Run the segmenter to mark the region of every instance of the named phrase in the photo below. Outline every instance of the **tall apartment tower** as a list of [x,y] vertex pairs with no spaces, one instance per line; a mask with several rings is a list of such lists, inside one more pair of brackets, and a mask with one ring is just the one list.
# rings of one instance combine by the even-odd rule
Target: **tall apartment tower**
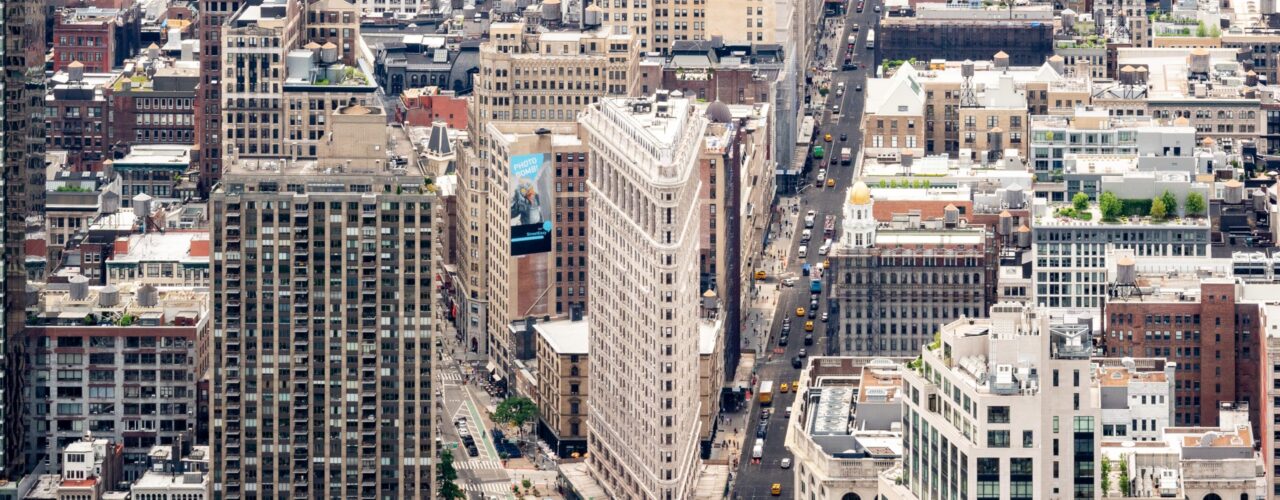
[[588,403],[589,471],[613,499],[672,499],[691,498],[698,457],[700,399],[697,374],[699,358],[699,194],[698,157],[708,121],[687,99],[671,99],[663,90],[645,99],[604,99],[586,109],[580,117],[590,150],[588,179],[589,235],[590,353],[589,387],[611,389],[594,392]]
[[356,104],[338,109],[326,116],[326,132],[315,161],[235,160],[211,195],[214,365],[211,446],[213,499],[294,498],[431,499],[433,443],[431,382],[432,214],[434,199],[415,160],[403,165],[398,158],[413,159],[412,142],[403,136],[389,141],[385,111]]
[[[536,153],[530,146],[512,146],[519,138],[545,126],[551,135],[566,138],[577,132],[562,132],[562,126],[573,126],[580,110],[606,96],[626,96],[636,85],[640,55],[635,38],[607,28],[590,31],[561,31],[529,30],[525,23],[493,23],[489,29],[489,38],[480,47],[480,70],[475,76],[475,94],[469,107],[471,147],[461,148],[458,165],[459,270],[461,315],[459,326],[465,344],[477,346],[477,353],[488,355],[496,374],[508,373],[510,356],[503,352],[511,344],[509,324],[535,312],[511,307],[504,298],[491,296],[495,285],[505,294],[509,283],[499,268],[499,276],[489,276],[495,261],[505,266],[512,229],[509,213],[513,196],[509,181],[510,156]],[[566,163],[586,161],[582,153],[569,156],[557,155],[556,181],[580,185],[582,175],[571,175],[584,167]],[[564,140],[555,139],[556,146],[538,146],[543,153],[569,153]],[[564,232],[556,237],[561,246],[579,242],[558,239],[568,233],[570,224],[557,224]],[[563,199],[566,210],[574,195],[567,190],[553,195]],[[514,251],[514,255],[537,253],[527,248]],[[557,314],[569,314],[563,305]],[[507,158],[494,158],[505,150]],[[508,210],[506,217],[492,215]]]
[[3,54],[3,136],[0,140],[0,163],[3,169],[3,183],[0,192],[5,213],[3,230],[3,296],[0,300],[0,387],[0,478],[13,478],[26,472],[19,447],[23,444],[21,415],[15,414],[21,407],[21,353],[13,351],[19,343],[9,343],[9,338],[16,338],[25,321],[26,282],[24,265],[25,219],[28,214],[43,213],[45,168],[44,161],[45,142],[43,107],[45,92],[44,60],[45,50],[43,3],[31,0],[1,0],[0,4]]

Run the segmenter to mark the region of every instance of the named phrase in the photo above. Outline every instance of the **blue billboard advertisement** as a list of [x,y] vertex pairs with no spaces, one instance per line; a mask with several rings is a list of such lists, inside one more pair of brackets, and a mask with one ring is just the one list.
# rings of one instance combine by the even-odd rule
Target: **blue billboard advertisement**
[[533,154],[516,155],[511,158],[510,173],[511,199],[511,256],[517,256],[551,251],[551,235],[553,226],[551,210],[552,198],[552,170],[549,165],[549,155],[539,153]]

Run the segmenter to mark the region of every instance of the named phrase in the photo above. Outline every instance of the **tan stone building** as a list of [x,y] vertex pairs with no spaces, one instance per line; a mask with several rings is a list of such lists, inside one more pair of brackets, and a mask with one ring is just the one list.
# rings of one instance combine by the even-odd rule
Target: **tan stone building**
[[1012,149],[1025,158],[1029,115],[1060,112],[1089,97],[1087,80],[1063,77],[1065,70],[1060,60],[1049,61],[1039,67],[1010,67],[1007,56],[1000,53],[990,62],[932,62],[918,67],[906,64],[896,69],[891,77],[870,79],[867,84],[866,105],[862,119],[865,157],[894,159],[905,153],[918,157],[941,154],[956,156],[963,150],[969,151],[973,159],[984,161]]
[[669,0],[655,0],[651,2],[601,2],[592,5],[599,7],[604,24],[616,26],[624,32],[635,36],[643,52],[668,52],[675,41],[690,40],[708,40],[717,36],[732,42],[779,43],[789,35],[785,31],[786,26],[778,26],[778,19],[789,23],[794,17],[799,3],[788,0],[696,0],[692,3]]
[[[319,2],[310,6],[320,9],[315,15],[326,20],[315,32],[326,36],[324,43],[306,38],[307,30],[306,16],[312,15],[309,7],[296,0],[268,0],[260,4],[242,6],[222,28],[222,94],[223,152],[233,161],[244,158],[313,159],[317,157],[320,138],[325,134],[325,118],[336,109],[353,103],[370,104],[378,87],[358,69],[341,61],[354,58],[350,49],[342,50],[332,39],[349,46],[358,34],[358,19],[338,6],[345,3],[336,0]],[[337,30],[338,38],[328,37],[331,30]]]
[[[457,210],[459,221],[459,328],[465,343],[476,346],[476,353],[489,355],[491,367],[500,376],[510,376],[512,344],[509,323],[530,315],[568,314],[571,307],[586,308],[585,213],[585,181],[587,152],[584,146],[568,146],[578,132],[574,121],[581,109],[605,96],[628,96],[636,82],[639,50],[633,36],[616,34],[609,27],[595,31],[552,31],[519,23],[495,23],[490,26],[490,38],[480,48],[480,65],[469,110],[470,145],[459,148]],[[511,260],[509,155],[545,154],[544,160],[554,160],[560,191],[546,194],[556,201],[557,255],[535,251]],[[550,266],[558,258],[567,269],[556,279]],[[547,143],[536,137],[539,128],[546,128],[556,138]],[[524,292],[524,299],[513,298]],[[524,352],[531,356],[531,345]]]
[[[587,145],[579,136],[579,127],[572,123],[489,122],[481,141],[488,148],[481,150],[485,161],[483,168],[491,172],[484,224],[486,234],[485,263],[489,305],[486,310],[488,330],[487,347],[496,381],[509,380],[515,375],[515,361],[531,359],[535,354],[531,339],[513,335],[511,325],[530,317],[563,317],[588,311],[587,206],[586,177],[590,156]],[[518,196],[527,196],[532,188],[540,204],[536,221],[514,221],[512,211]],[[536,177],[531,179],[516,172],[529,162],[536,162]],[[545,224],[530,231],[529,223]]]

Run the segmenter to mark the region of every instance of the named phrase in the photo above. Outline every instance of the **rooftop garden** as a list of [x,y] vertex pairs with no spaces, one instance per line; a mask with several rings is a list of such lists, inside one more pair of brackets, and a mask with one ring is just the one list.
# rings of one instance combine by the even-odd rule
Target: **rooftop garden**
[[90,192],[90,190],[76,185],[62,185],[55,189],[55,192],[60,192],[83,193]]
[[[1094,220],[1095,214],[1105,223],[1118,223],[1131,218],[1147,218],[1154,222],[1163,222],[1178,219],[1178,209],[1180,201],[1173,193],[1166,191],[1151,200],[1143,199],[1123,199],[1111,192],[1103,192],[1099,197],[1095,212],[1086,193],[1077,193],[1072,199],[1071,205],[1055,208],[1054,216],[1086,221]],[[1198,193],[1189,193],[1181,200],[1187,217],[1200,217],[1206,213],[1207,205],[1203,196]]]
[[890,72],[899,68],[904,64],[909,64],[914,66],[918,61],[915,57],[905,60],[898,59],[892,60],[887,60],[882,62],[882,66],[883,74],[887,76]]
[[369,78],[361,71],[357,68],[351,66],[344,68],[340,81],[332,81],[326,77],[322,76],[315,81],[314,85],[324,86],[333,85],[369,85]]
[[131,90],[151,90],[151,87],[145,85],[151,80],[143,73],[136,73],[132,76],[127,78],[123,77],[116,79],[112,86],[114,91],[121,91],[125,81],[129,81],[131,84]]
[[927,179],[908,179],[903,178],[899,179],[881,179],[878,184],[878,188],[922,188],[926,189],[931,187],[931,181]]

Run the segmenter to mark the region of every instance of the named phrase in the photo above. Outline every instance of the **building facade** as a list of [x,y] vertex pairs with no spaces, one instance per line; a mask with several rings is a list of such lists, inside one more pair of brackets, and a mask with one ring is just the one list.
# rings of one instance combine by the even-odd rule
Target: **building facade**
[[1261,329],[1258,305],[1243,300],[1242,285],[1229,278],[1200,278],[1193,276],[1138,276],[1145,286],[1125,282],[1133,269],[1128,262],[1120,262],[1120,268],[1130,266],[1130,271],[1120,272],[1104,305],[1105,333],[1101,343],[1109,356],[1164,357],[1179,364],[1175,379],[1175,426],[1216,425],[1219,405],[1223,403],[1245,402],[1251,404],[1249,411],[1255,426],[1264,425],[1259,418],[1262,398],[1261,376],[1266,341]]
[[[223,499],[285,495],[297,498],[431,498],[434,481],[432,370],[432,220],[434,196],[428,193],[416,162],[405,166],[387,165],[389,139],[383,110],[356,105],[335,110],[326,120],[328,131],[317,161],[292,162],[281,172],[266,168],[267,162],[245,162],[228,172],[211,198],[214,326],[211,432],[213,490]],[[397,153],[412,147],[404,136],[393,143]]]
[[150,467],[147,455],[152,446],[194,440],[197,416],[197,352],[209,333],[208,294],[188,288],[159,288],[139,281],[89,288],[87,278],[72,279],[70,292],[42,291],[36,307],[34,321],[25,331],[23,340],[32,358],[26,378],[34,385],[24,399],[30,432],[24,445],[30,461],[58,456],[58,451],[90,434],[123,445],[124,479],[132,481]]
[[961,319],[942,327],[939,340],[923,349],[923,356],[904,372],[903,465],[899,478],[909,494],[890,498],[928,498],[957,496],[980,499],[1091,499],[1100,496],[1099,410],[1091,394],[1090,335],[1088,324],[1060,321],[1022,304],[993,305],[989,319]]
[[609,387],[612,391],[597,391],[589,402],[588,441],[591,451],[588,470],[613,499],[685,498],[691,495],[697,466],[700,406],[698,380],[687,375],[698,372],[700,295],[697,283],[698,194],[699,184],[696,166],[699,140],[704,136],[708,122],[687,99],[672,99],[663,92],[645,100],[605,99],[587,109],[581,117],[592,156],[588,177],[589,215],[593,229],[589,235],[590,289],[593,304],[588,323],[593,332],[588,384],[594,388]]
[[31,0],[5,0],[1,5],[5,33],[2,44],[3,56],[3,120],[5,132],[0,147],[0,165],[3,169],[3,203],[5,218],[3,237],[4,297],[0,302],[2,323],[0,328],[0,434],[5,441],[0,447],[0,477],[15,479],[25,473],[27,468],[20,451],[23,443],[21,399],[23,355],[11,341],[20,335],[25,321],[26,285],[25,252],[26,216],[43,212],[45,195],[45,126],[43,105],[46,89],[44,68],[45,40],[45,5]]
[[830,291],[825,296],[834,311],[834,330],[828,330],[828,345],[834,344],[843,354],[908,356],[932,340],[939,327],[956,319],[983,317],[996,295],[995,279],[996,257],[993,237],[983,226],[962,224],[958,208],[950,205],[941,220],[923,221],[919,212],[894,214],[892,222],[879,222],[874,214],[876,201],[866,183],[859,182],[851,188],[844,208],[843,233],[838,243],[834,243],[821,279]]

